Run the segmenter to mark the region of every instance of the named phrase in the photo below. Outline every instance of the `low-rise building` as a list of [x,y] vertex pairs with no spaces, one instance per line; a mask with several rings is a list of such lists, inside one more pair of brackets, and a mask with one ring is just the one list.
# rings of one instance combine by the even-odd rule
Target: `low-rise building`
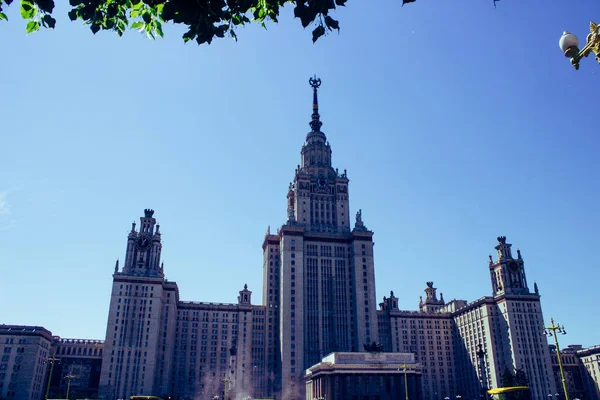
[[52,347],[52,353],[56,361],[52,374],[49,391],[49,398],[61,398],[65,396],[68,388],[70,397],[81,399],[86,398],[97,398],[102,360],[104,341],[100,340],[77,339],[63,338],[55,336]]
[[585,398],[592,400],[600,400],[600,345],[590,347],[578,350],[577,355],[582,365],[583,379],[586,394]]
[[50,351],[53,340],[51,332],[42,327],[36,326],[6,325],[0,325],[0,396],[12,400],[39,400],[43,397],[47,365],[47,360],[50,355]]
[[378,352],[356,353],[336,353],[327,356],[319,363],[311,367],[305,372],[306,391],[306,400],[316,400],[320,399],[335,400],[395,400],[403,398],[421,399],[421,365],[415,363],[415,356],[411,353],[392,353]]

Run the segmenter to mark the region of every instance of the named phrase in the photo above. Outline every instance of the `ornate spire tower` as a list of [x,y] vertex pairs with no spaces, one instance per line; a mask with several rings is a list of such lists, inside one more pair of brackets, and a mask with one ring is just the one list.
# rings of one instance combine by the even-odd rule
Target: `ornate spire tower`
[[304,399],[303,370],[319,362],[329,353],[362,351],[363,344],[378,340],[373,259],[373,234],[364,224],[361,211],[357,212],[354,230],[350,225],[350,217],[347,174],[332,167],[331,148],[323,131],[319,113],[318,96],[321,80],[314,76],[308,80],[314,94],[310,127],[301,150],[301,164],[296,167],[294,178],[287,191],[287,221],[275,235],[268,232],[263,243],[263,298],[270,318],[267,325],[268,339],[273,345],[267,349],[268,373],[272,373],[274,393],[288,400]]
[[144,209],[144,216],[140,218],[140,231],[136,232],[136,224],[132,222],[132,229],[128,236],[125,262],[122,273],[128,275],[155,277],[163,277],[163,272],[160,263],[160,258],[162,247],[161,240],[160,225],[156,225],[156,220],[153,216],[155,210],[149,209]]
[[294,217],[287,219],[294,220],[299,224],[305,226],[307,230],[321,232],[350,232],[350,223],[348,205],[348,180],[345,170],[342,174],[332,168],[331,148],[325,134],[321,131],[322,123],[320,119],[318,100],[318,90],[321,85],[321,79],[314,77],[309,79],[309,83],[313,90],[313,100],[311,120],[309,124],[311,129],[306,136],[306,141],[301,150],[301,163],[296,170],[293,184],[288,195],[288,212],[293,212]]

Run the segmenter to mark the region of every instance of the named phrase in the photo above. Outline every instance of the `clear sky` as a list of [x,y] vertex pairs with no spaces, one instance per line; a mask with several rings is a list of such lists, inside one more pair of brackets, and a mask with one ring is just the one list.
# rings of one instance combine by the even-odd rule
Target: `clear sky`
[[114,262],[124,258],[127,233],[146,208],[153,208],[163,234],[163,256],[167,278],[178,282],[183,301],[235,302],[245,282],[254,293],[254,303],[261,302],[262,242],[268,224],[274,230],[286,220],[286,195],[310,121],[312,93],[307,79],[315,73],[323,80],[319,101],[324,130],[332,146],[334,167],[348,170],[352,216],[360,207],[366,227],[374,231],[377,299],[394,290],[403,309],[415,309],[429,279],[447,299],[474,300],[492,293],[487,262],[500,234],[522,252],[530,286],[539,285],[546,322],[552,316],[569,331],[561,343],[600,344],[598,305],[600,221],[600,133],[597,127],[600,67],[591,56],[575,71],[558,48],[558,39],[566,28],[585,41],[591,19],[600,20],[600,3],[596,0],[562,2],[501,0],[494,9],[492,1],[420,1],[401,7],[401,1],[350,1],[335,14],[343,29],[312,44],[310,29],[304,31],[287,6],[278,25],[240,29],[238,42],[223,38],[208,46],[184,45],[179,27],[165,26],[166,40],[151,41],[132,31],[121,38],[103,31],[94,37],[86,26],[68,21],[65,2],[56,8],[57,29],[27,35],[16,4],[6,9],[10,22],[0,22],[0,265],[2,276],[0,323],[42,325],[63,337],[104,338]]

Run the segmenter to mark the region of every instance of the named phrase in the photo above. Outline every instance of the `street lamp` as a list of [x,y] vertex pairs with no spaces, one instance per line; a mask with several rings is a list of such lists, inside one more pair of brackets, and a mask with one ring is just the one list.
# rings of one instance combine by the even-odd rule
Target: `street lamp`
[[[551,318],[551,327],[543,327],[544,331],[543,331],[546,336],[550,336],[554,338],[556,349],[557,358],[562,381],[563,390],[565,395],[565,400],[569,400],[568,391],[567,391],[565,375],[564,372],[561,359],[560,350],[557,333],[566,334],[563,324],[562,328],[559,324],[555,324],[553,318]],[[556,392],[556,396],[558,399],[559,394]],[[551,395],[549,395],[549,400],[550,400]]]
[[579,68],[579,63],[582,58],[587,56],[592,52],[596,55],[596,59],[600,64],[600,26],[593,22],[590,22],[590,32],[586,39],[586,44],[580,51],[578,47],[579,43],[577,36],[569,32],[565,31],[559,41],[559,46],[567,58],[570,58],[571,63],[577,71]]
[[409,400],[408,388],[407,381],[407,366],[405,362],[403,366],[404,377],[405,395],[406,400]]
[[55,355],[51,356],[46,359],[46,362],[50,363],[50,370],[49,372],[47,385],[45,394],[44,399],[48,399],[51,381],[53,372],[54,366],[56,362],[60,362],[60,359],[55,357]]
[[476,354],[479,360],[480,377],[481,393],[481,397],[485,397],[485,393],[487,393],[487,382],[486,371],[485,360],[484,358],[486,353],[480,342],[477,349]]
[[71,383],[71,380],[76,377],[74,376],[69,372],[69,374],[65,376],[65,380],[66,378],[68,382],[67,384],[66,395],[66,399],[69,400],[69,395]]
[[227,395],[228,385],[231,381],[231,379],[226,376],[221,380],[224,382],[224,394],[223,399],[226,400],[227,400]]

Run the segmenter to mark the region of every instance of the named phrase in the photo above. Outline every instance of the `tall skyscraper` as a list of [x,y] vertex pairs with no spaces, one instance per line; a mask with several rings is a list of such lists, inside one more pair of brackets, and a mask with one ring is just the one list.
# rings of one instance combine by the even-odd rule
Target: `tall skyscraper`
[[251,394],[255,397],[268,394],[265,367],[265,307],[251,304],[251,291],[245,286],[239,293],[237,304],[180,301],[177,283],[165,279],[163,263],[160,258],[162,246],[160,228],[153,216],[154,210],[145,209],[138,232],[134,222],[128,236],[124,266],[120,270],[118,260],[115,266],[100,379],[99,395],[106,400],[126,399],[131,395],[151,395],[172,396],[178,399],[215,397],[229,390],[231,399],[236,395]]
[[164,279],[163,269],[160,260],[162,246],[161,241],[160,226],[153,217],[154,211],[147,208],[140,220],[139,233],[134,222],[127,239],[126,254],[123,269],[119,271],[119,261],[116,262],[110,302],[99,392],[105,399],[124,398],[133,393],[167,393],[166,382],[172,365],[173,341],[161,344],[162,337],[173,337],[175,327],[177,287]]
[[332,167],[332,150],[321,125],[318,103],[318,91],[321,81],[315,77],[309,81],[313,89],[313,111],[308,134],[301,150],[301,162],[296,169],[287,194],[287,221],[274,235],[268,231],[263,243],[264,259],[263,299],[269,312],[268,336],[272,347],[268,350],[269,360],[268,370],[275,376],[274,382],[285,398],[290,400],[302,398],[304,389],[300,383],[305,369],[320,361],[323,356],[335,351],[345,352],[361,351],[362,345],[378,339],[376,312],[372,232],[365,227],[360,210],[356,215],[356,221],[352,230],[350,225],[349,180],[346,173]]

